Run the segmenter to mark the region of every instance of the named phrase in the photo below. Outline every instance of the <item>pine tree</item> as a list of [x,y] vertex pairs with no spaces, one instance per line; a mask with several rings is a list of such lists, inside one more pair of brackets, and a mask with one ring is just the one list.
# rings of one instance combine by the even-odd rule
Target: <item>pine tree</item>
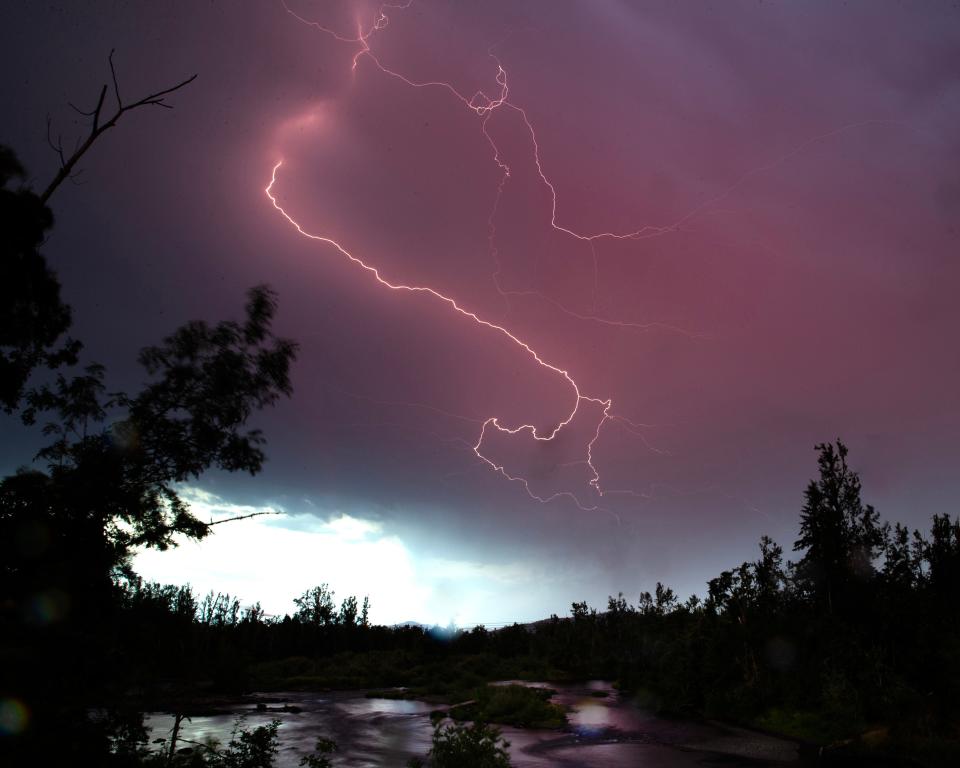
[[836,444],[818,444],[820,478],[810,482],[805,492],[805,503],[801,513],[800,537],[794,545],[794,551],[803,551],[804,555],[797,565],[797,581],[804,595],[828,613],[833,613],[856,589],[857,585],[870,580],[875,574],[873,563],[883,544],[883,534],[878,514],[871,505],[864,505],[860,498],[861,486],[858,474],[850,469],[846,460],[848,449],[839,439]]

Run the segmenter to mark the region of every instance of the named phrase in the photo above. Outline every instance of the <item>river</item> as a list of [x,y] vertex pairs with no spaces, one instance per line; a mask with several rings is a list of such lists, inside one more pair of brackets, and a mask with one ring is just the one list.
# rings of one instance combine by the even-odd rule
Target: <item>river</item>
[[[518,768],[575,767],[634,768],[686,768],[690,766],[744,766],[784,765],[797,762],[796,745],[789,741],[723,725],[661,718],[639,707],[631,700],[621,696],[606,682],[594,681],[578,685],[548,685],[557,692],[552,701],[567,707],[569,724],[563,731],[502,727],[503,736],[509,741],[512,764]],[[360,768],[402,768],[410,756],[425,757],[430,747],[432,731],[429,715],[438,706],[421,701],[367,698],[364,691],[308,693],[304,692],[254,694],[182,723],[180,737],[201,743],[211,737],[226,744],[237,715],[244,715],[248,730],[276,718],[281,720],[276,768],[296,768],[302,755],[311,752],[318,737],[332,738],[338,745],[332,764]],[[174,719],[170,714],[150,713],[145,720],[153,739],[168,735]],[[268,706],[268,711],[258,711],[257,704]],[[276,711],[286,706],[297,711]]]

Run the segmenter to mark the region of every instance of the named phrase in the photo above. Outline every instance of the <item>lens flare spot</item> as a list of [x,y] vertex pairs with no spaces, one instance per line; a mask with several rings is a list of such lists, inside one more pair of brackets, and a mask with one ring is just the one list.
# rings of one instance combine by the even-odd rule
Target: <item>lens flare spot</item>
[[23,733],[29,725],[30,715],[28,707],[21,700],[14,698],[0,699],[0,735],[11,736]]
[[28,604],[28,612],[31,619],[35,622],[43,625],[56,623],[64,619],[69,612],[70,604],[70,597],[61,590],[53,588],[35,594]]

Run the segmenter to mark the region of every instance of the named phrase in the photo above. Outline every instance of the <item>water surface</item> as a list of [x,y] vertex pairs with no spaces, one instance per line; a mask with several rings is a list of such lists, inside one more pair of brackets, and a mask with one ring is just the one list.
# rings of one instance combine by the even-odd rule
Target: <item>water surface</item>
[[[722,725],[660,718],[613,690],[608,682],[594,681],[578,685],[548,685],[558,692],[552,700],[568,709],[569,727],[559,731],[502,727],[503,736],[509,740],[512,763],[519,768],[544,768],[548,766],[603,768],[687,768],[691,766],[745,766],[783,765],[796,761],[796,746],[788,741]],[[279,718],[280,751],[276,761],[277,768],[294,768],[302,755],[311,752],[318,737],[332,738],[339,746],[333,757],[333,765],[363,768],[402,768],[410,756],[424,757],[429,749],[433,730],[428,715],[438,706],[420,701],[366,698],[364,691],[314,693],[296,692],[255,695],[222,706],[213,713],[195,717],[181,726],[181,737],[197,742],[212,738],[226,744],[237,716],[244,715],[248,730]],[[167,736],[174,720],[169,714],[152,713],[146,717],[153,738]],[[298,708],[297,712],[257,711],[258,703],[276,711],[285,705]]]

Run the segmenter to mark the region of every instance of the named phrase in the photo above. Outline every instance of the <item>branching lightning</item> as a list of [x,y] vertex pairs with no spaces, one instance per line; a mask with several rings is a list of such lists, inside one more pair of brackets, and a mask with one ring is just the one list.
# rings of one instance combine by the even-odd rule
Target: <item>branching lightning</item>
[[[371,40],[389,25],[388,11],[407,9],[414,0],[381,4],[370,22],[357,21],[355,35],[344,34],[301,15],[279,0],[290,16],[343,44],[354,46],[352,69],[355,73],[362,58],[370,61],[380,73],[414,89],[439,89],[479,118],[480,132],[501,175],[488,219],[488,248],[494,267],[491,281],[509,311],[511,298],[535,298],[547,303],[560,312],[577,320],[625,330],[644,331],[657,328],[693,337],[702,335],[661,323],[641,323],[607,318],[596,313],[599,284],[598,244],[604,241],[636,241],[677,232],[691,220],[734,193],[753,177],[774,169],[811,146],[854,129],[874,125],[901,125],[891,120],[865,120],[840,126],[809,138],[772,160],[749,170],[720,191],[695,205],[673,223],[663,226],[641,226],[630,231],[583,232],[561,223],[557,189],[544,169],[536,130],[525,108],[511,101],[507,72],[492,48],[487,51],[494,65],[496,90],[493,98],[480,89],[468,97],[449,82],[441,80],[415,80],[385,65],[371,47]],[[534,289],[515,290],[504,287],[495,221],[511,169],[488,127],[493,114],[506,110],[518,117],[530,142],[530,158],[539,180],[549,194],[550,205],[549,226],[555,231],[586,246],[593,265],[593,308],[590,314],[575,311],[554,298]],[[427,285],[411,285],[386,279],[380,271],[333,238],[309,232],[281,205],[275,191],[283,161],[275,164],[265,192],[274,207],[303,237],[328,246],[368,274],[386,289],[420,295],[438,302],[472,322],[499,335],[504,340],[526,353],[535,365],[564,380],[571,393],[571,406],[563,419],[553,429],[541,430],[529,423],[510,425],[498,416],[483,420],[461,416],[419,403],[406,403],[402,405],[429,410],[480,427],[475,444],[460,438],[437,438],[463,445],[485,465],[511,481],[520,483],[531,498],[544,504],[563,497],[572,501],[581,511],[611,511],[565,490],[548,495],[538,494],[526,477],[509,473],[505,466],[483,452],[488,434],[516,435],[523,433],[542,443],[551,441],[572,423],[585,404],[598,407],[599,416],[579,459],[559,466],[586,466],[589,491],[597,497],[627,495],[649,500],[652,496],[628,489],[614,489],[603,486],[594,458],[594,450],[608,421],[637,438],[652,452],[666,452],[648,443],[644,431],[652,425],[640,424],[612,412],[612,399],[586,395],[568,370],[543,358],[530,344],[508,329],[503,318],[497,322],[481,317],[452,298]]]
[[524,424],[514,427],[503,426],[498,417],[491,417],[483,422],[478,440],[473,449],[478,458],[509,479],[522,483],[532,498],[542,502],[548,502],[560,497],[569,497],[584,511],[594,511],[601,508],[595,505],[585,505],[571,492],[558,492],[547,497],[541,497],[532,490],[528,481],[524,477],[510,475],[503,466],[483,454],[481,449],[487,429],[491,427],[503,433],[513,435],[523,432],[529,433],[536,441],[550,441],[575,418],[582,402],[590,402],[603,406],[603,416],[598,424],[595,435],[587,447],[587,462],[592,475],[590,483],[602,496],[602,490],[599,485],[599,475],[592,463],[592,450],[604,422],[610,418],[611,401],[584,395],[568,371],[546,361],[527,343],[502,326],[484,319],[473,312],[464,308],[455,300],[428,286],[411,285],[390,282],[382,276],[377,268],[368,264],[331,238],[308,232],[281,206],[274,192],[279,170],[282,165],[282,160],[274,166],[269,184],[264,191],[274,207],[303,237],[329,245],[351,262],[364,270],[383,286],[391,290],[427,295],[448,305],[451,309],[479,325],[497,332],[524,351],[540,366],[562,377],[571,387],[574,397],[573,405],[568,415],[551,430],[544,434],[533,424]]
[[[498,91],[494,98],[479,90],[468,97],[449,82],[438,80],[418,81],[384,65],[370,47],[370,39],[389,24],[387,9],[405,9],[413,2],[381,5],[374,21],[365,27],[358,21],[356,36],[345,35],[297,13],[281,0],[286,11],[300,22],[310,26],[340,42],[359,46],[352,59],[352,69],[356,69],[361,58],[367,57],[383,75],[396,79],[412,89],[434,88],[443,90],[480,118],[481,133],[492,151],[492,159],[502,173],[488,221],[490,253],[496,267],[493,277],[494,286],[508,305],[510,296],[536,296],[575,319],[621,328],[645,330],[658,326],[683,333],[681,329],[657,323],[634,323],[575,312],[558,301],[535,290],[505,290],[500,281],[501,266],[497,249],[495,219],[504,188],[512,173],[487,125],[497,110],[510,110],[521,118],[531,144],[532,158],[538,177],[550,194],[550,226],[555,230],[589,246],[594,266],[594,305],[597,291],[597,254],[594,243],[602,239],[637,240],[676,230],[676,225],[661,227],[645,226],[632,231],[583,233],[558,223],[558,198],[556,188],[544,171],[536,132],[524,108],[510,101],[507,72],[492,50],[488,52],[496,67],[495,81]],[[275,190],[283,160],[274,165],[265,193],[274,207],[303,237],[329,246],[389,290],[413,293],[431,298],[471,321],[500,335],[509,343],[520,348],[540,367],[562,378],[570,388],[572,404],[565,417],[552,429],[544,431],[529,423],[510,425],[495,415],[482,421],[478,437],[471,450],[486,465],[509,480],[521,484],[532,499],[545,504],[560,498],[570,499],[581,511],[610,511],[596,504],[583,501],[575,492],[564,490],[547,495],[537,494],[526,477],[509,473],[505,466],[484,453],[483,448],[489,429],[505,435],[526,434],[540,442],[551,441],[574,420],[584,403],[599,406],[600,415],[590,438],[584,447],[584,459],[569,464],[585,464],[589,475],[588,486],[598,498],[606,493],[642,495],[632,491],[604,490],[594,459],[594,450],[606,422],[615,420],[631,433],[645,440],[639,425],[611,413],[612,399],[586,395],[567,369],[546,360],[528,343],[502,325],[481,317],[452,298],[427,285],[411,285],[386,279],[377,268],[368,263],[333,238],[307,231],[280,203]]]

